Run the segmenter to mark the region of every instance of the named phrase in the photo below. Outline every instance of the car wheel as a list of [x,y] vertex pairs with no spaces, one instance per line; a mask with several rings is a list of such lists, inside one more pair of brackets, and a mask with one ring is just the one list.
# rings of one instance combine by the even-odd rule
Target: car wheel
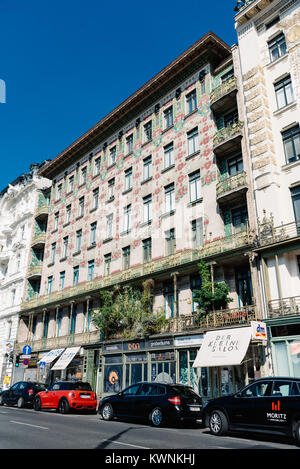
[[300,444],[300,419],[297,423],[296,421],[295,427],[294,434],[298,444]]
[[25,401],[23,397],[20,397],[17,402],[17,407],[19,408],[23,408],[25,405]]
[[108,421],[113,419],[113,409],[111,405],[112,404],[106,403],[108,404],[104,404],[101,410],[101,416],[103,420]]
[[0,394],[0,406],[3,406],[4,404],[3,398]]
[[41,399],[40,397],[36,397],[34,401],[33,406],[35,411],[40,411],[41,409]]
[[223,412],[219,410],[216,410],[211,413],[209,420],[209,426],[211,433],[218,436],[220,435],[224,435],[228,430],[228,422],[227,418]]
[[66,414],[69,413],[70,409],[70,407],[68,401],[65,399],[61,399],[58,406],[58,412],[62,414]]
[[151,412],[149,417],[150,419],[151,424],[156,427],[158,427],[162,425],[164,420],[162,411],[159,407],[155,407]]

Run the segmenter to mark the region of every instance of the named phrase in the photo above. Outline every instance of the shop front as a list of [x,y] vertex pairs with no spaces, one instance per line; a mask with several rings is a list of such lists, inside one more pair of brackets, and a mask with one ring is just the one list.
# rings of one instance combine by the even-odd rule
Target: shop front
[[275,375],[280,376],[287,376],[300,378],[300,319],[291,318],[289,323],[286,318],[284,324],[279,320],[268,321],[268,325],[270,333],[270,337],[272,357],[272,361]]
[[230,329],[216,330],[207,332],[193,364],[193,368],[197,369],[200,377],[199,382],[199,392],[203,398],[212,398],[230,394],[236,392],[244,386],[248,384],[262,376],[262,371],[265,360],[265,350],[267,338],[265,323],[257,322],[252,322],[250,326],[246,326]]
[[37,380],[50,385],[54,382],[61,379],[66,380],[78,380],[82,379],[83,363],[83,359],[81,351],[81,347],[72,347],[68,348],[54,349],[44,353],[39,353],[39,359],[36,365],[36,372]]
[[154,338],[154,339],[135,341],[127,341],[116,343],[103,344],[102,350],[103,364],[104,368],[101,394],[103,395],[115,393],[132,384],[142,381],[146,381],[170,383],[180,383],[191,385],[198,391],[198,384],[197,373],[193,370],[192,365],[200,345],[203,339],[202,335],[193,336]]

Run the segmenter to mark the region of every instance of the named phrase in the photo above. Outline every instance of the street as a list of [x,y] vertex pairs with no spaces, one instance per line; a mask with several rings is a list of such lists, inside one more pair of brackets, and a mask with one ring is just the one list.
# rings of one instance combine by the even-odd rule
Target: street
[[118,454],[122,454],[122,450],[131,450],[134,456],[135,450],[168,449],[194,449],[198,450],[231,449],[247,450],[260,449],[298,449],[297,445],[283,437],[263,436],[251,434],[232,434],[222,437],[216,437],[210,434],[208,429],[198,427],[177,427],[173,426],[158,428],[154,428],[142,423],[115,420],[108,422],[101,421],[99,415],[79,414],[72,414],[62,415],[52,411],[37,412],[32,409],[21,409],[5,406],[0,408],[0,449],[93,449],[118,450]]

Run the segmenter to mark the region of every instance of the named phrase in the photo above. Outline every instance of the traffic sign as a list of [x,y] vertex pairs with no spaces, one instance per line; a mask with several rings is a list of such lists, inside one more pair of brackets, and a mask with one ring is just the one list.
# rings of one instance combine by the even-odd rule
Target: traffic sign
[[29,345],[25,345],[23,348],[23,354],[26,355],[30,355],[32,350],[30,346]]
[[44,362],[40,362],[39,365],[40,370],[41,369],[45,369],[46,363]]
[[23,365],[25,365],[25,366],[29,365],[29,358],[28,360],[27,358],[23,360]]

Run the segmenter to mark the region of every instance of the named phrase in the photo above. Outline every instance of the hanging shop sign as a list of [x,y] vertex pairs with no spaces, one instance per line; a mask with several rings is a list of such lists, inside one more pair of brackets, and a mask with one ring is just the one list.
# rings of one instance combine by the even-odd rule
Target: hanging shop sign
[[251,321],[252,335],[252,340],[259,340],[259,341],[263,340],[267,340],[267,328],[266,323],[261,322],[257,321]]
[[200,367],[213,367],[220,366],[239,365],[245,356],[249,346],[252,335],[252,327],[242,327],[240,328],[219,330],[217,331],[210,331],[206,333],[201,347],[198,352],[195,360],[193,364],[193,368]]

